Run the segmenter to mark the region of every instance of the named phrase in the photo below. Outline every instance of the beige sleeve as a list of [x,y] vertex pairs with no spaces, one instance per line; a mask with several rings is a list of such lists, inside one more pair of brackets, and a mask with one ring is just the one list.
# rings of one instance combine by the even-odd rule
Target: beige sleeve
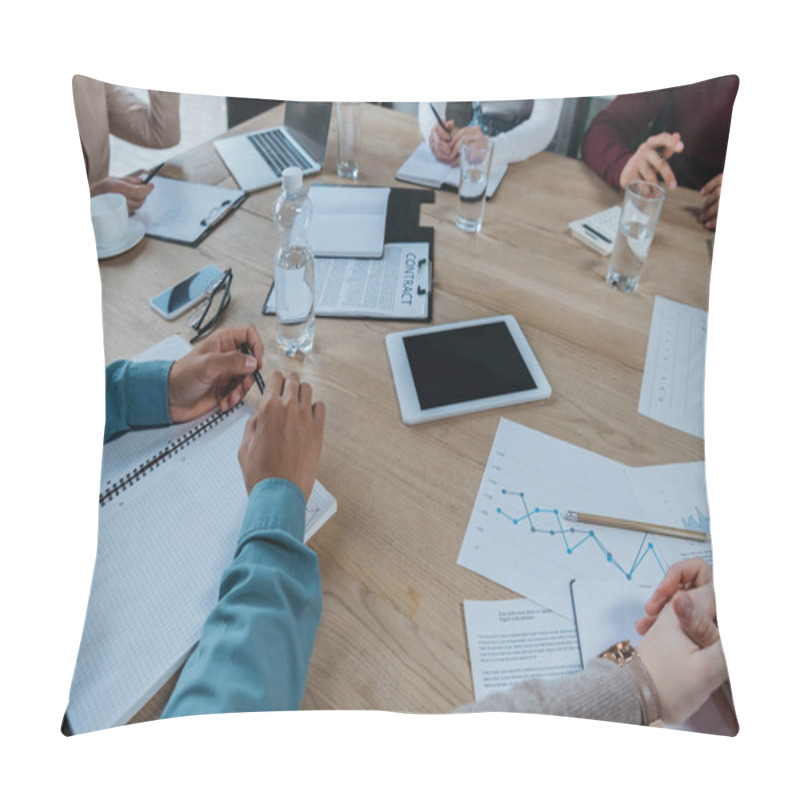
[[641,725],[643,720],[638,693],[628,671],[606,660],[593,658],[582,672],[564,678],[541,680],[533,680],[521,683],[509,690],[496,693],[478,702],[455,709],[455,713],[466,713],[490,711],[499,711],[542,714],[620,722]]
[[180,140],[180,119],[179,115],[180,95],[173,92],[149,91],[149,103],[141,100],[134,94],[123,87],[106,83],[106,97],[108,112],[108,121],[110,133],[134,144],[154,148],[164,148],[176,145]]

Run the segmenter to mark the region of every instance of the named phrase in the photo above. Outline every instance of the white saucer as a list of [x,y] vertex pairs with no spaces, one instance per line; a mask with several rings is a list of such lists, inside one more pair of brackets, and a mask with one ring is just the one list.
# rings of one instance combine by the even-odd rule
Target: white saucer
[[143,238],[145,234],[145,227],[139,220],[129,219],[126,234],[122,240],[113,245],[104,247],[97,246],[97,253],[98,259],[104,259],[119,255],[129,250],[139,243]]

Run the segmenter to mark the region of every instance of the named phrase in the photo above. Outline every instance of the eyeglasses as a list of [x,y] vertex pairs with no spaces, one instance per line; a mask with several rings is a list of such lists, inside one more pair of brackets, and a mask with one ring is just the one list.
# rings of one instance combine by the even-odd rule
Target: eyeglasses
[[207,288],[205,294],[207,299],[200,313],[189,322],[190,326],[195,330],[195,334],[190,340],[191,345],[205,335],[215,326],[230,303],[230,291],[232,280],[232,269],[227,269],[219,280]]

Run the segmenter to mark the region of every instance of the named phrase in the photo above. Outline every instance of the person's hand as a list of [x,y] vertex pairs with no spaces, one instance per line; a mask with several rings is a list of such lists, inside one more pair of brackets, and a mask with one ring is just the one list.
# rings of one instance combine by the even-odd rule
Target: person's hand
[[267,378],[264,397],[260,407],[247,423],[238,456],[248,494],[257,483],[268,478],[283,478],[299,486],[307,501],[313,488],[322,446],[326,406],[320,401],[312,403],[312,389],[308,383],[301,383],[297,374],[291,371],[285,378],[280,371],[275,371]]
[[677,181],[667,160],[675,153],[683,150],[684,146],[679,133],[668,133],[664,132],[650,137],[644,141],[626,163],[620,175],[620,186],[624,189],[630,181],[641,180],[657,183],[660,177],[669,190],[677,187]]
[[[253,373],[263,365],[263,345],[253,325],[220,330],[215,332],[195,346],[190,353],[173,363],[168,376],[168,400],[170,417],[174,423],[188,421],[209,412],[218,406],[223,412],[237,404],[246,394],[254,382]],[[247,344],[254,355],[250,356],[241,353],[241,344]]]
[[463,144],[474,147],[486,147],[489,140],[479,126],[470,126],[456,131],[453,138],[453,145],[456,157],[456,164],[460,163],[460,152]]
[[708,230],[715,230],[722,184],[723,173],[720,173],[709,181],[701,188],[700,195],[705,199],[699,216],[699,220]]
[[116,193],[124,195],[126,199],[129,214],[133,213],[142,206],[154,187],[152,183],[145,184],[140,177],[129,177],[119,178],[109,177],[99,180],[90,186],[90,195],[93,196],[101,194]]
[[[714,604],[713,584],[709,583],[688,592],[679,592],[670,604],[665,607],[636,648],[642,662],[653,681],[660,700],[664,722],[670,724],[681,723],[699,709],[712,693],[727,680],[728,674],[718,630],[712,619]],[[703,644],[699,644],[684,633],[682,626],[687,626]]]
[[675,563],[670,567],[662,580],[644,606],[646,616],[636,621],[636,631],[643,636],[649,629],[667,603],[675,596],[678,591],[704,586],[712,582],[712,568],[704,558],[696,557]]
[[431,151],[436,159],[452,165],[458,163],[458,148],[453,148],[453,140],[454,124],[453,120],[449,120],[444,123],[447,127],[447,131],[443,130],[441,126],[437,123],[432,130],[429,139],[429,144]]

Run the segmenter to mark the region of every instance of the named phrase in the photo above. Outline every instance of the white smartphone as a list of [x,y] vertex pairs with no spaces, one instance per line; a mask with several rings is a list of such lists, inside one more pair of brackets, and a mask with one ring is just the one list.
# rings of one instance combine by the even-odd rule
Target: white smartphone
[[172,320],[200,302],[206,295],[207,289],[221,279],[224,273],[220,268],[213,264],[209,264],[150,300],[150,307],[167,320]]
[[403,422],[410,425],[509,405],[547,399],[551,394],[551,387],[517,321],[510,315],[466,321],[388,334],[386,344]]

